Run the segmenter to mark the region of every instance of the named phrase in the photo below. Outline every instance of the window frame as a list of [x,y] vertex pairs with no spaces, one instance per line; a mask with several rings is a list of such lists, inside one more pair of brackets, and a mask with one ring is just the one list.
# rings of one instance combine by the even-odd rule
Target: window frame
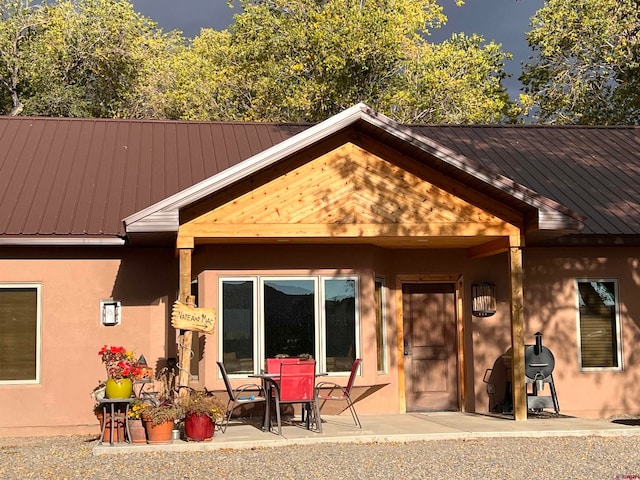
[[[217,284],[218,312],[219,321],[218,324],[218,360],[224,362],[224,337],[223,333],[224,329],[224,303],[223,286],[224,282],[252,282],[252,288],[253,316],[251,323],[253,330],[253,342],[252,346],[253,352],[253,373],[259,373],[259,367],[257,367],[256,360],[259,356],[258,352],[262,349],[259,340],[262,336],[262,327],[259,325],[257,311],[259,307],[258,301],[260,301],[258,293],[259,277],[256,275],[231,275],[229,276],[219,276]],[[234,373],[228,372],[229,378],[244,378],[248,375],[244,373]]]
[[[380,284],[380,295],[378,309],[381,318],[379,320],[380,332],[377,331],[378,325],[378,319],[376,319],[376,340],[381,337],[381,345],[376,341],[376,356],[377,370],[379,374],[388,374],[387,331],[387,317],[386,306],[387,288],[385,279],[382,277],[374,277],[374,292],[377,292],[377,285]],[[382,365],[377,364],[381,361]]]
[[[578,363],[579,372],[594,372],[623,371],[622,338],[620,312],[620,305],[619,282],[617,278],[601,277],[596,278],[580,277],[575,279],[574,283],[575,295],[577,351]],[[614,335],[616,344],[615,358],[617,362],[617,366],[610,367],[606,366],[596,367],[583,367],[582,342],[581,338],[582,334],[581,326],[580,305],[580,292],[579,287],[580,283],[593,283],[591,282],[609,283],[613,283],[614,287],[614,325],[615,331]]]
[[34,289],[36,293],[36,322],[35,363],[35,378],[31,379],[15,380],[0,380],[0,385],[32,385],[41,383],[42,343],[42,284],[34,282],[0,282],[0,289]]
[[[254,337],[253,342],[254,355],[253,374],[259,373],[265,362],[266,354],[264,350],[265,329],[264,318],[264,283],[271,281],[285,281],[308,280],[313,281],[315,298],[314,307],[314,323],[316,360],[319,371],[326,371],[326,337],[325,280],[354,280],[355,352],[356,358],[360,357],[361,343],[360,337],[361,327],[360,300],[360,276],[355,274],[326,275],[328,274],[308,275],[284,274],[251,274],[249,275],[219,275],[217,285],[218,310],[219,314],[218,358],[221,362],[224,356],[223,343],[224,319],[223,297],[222,293],[224,283],[233,281],[252,282],[253,286],[253,294],[252,299],[254,306],[252,325]],[[328,376],[347,376],[351,371],[328,372]],[[244,373],[228,373],[231,378],[242,378],[248,375]]]

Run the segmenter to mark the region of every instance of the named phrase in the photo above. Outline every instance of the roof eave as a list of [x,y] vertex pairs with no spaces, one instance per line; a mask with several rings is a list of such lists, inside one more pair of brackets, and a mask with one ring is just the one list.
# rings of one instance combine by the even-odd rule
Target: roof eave
[[119,237],[65,237],[60,236],[54,237],[32,237],[0,236],[0,245],[5,246],[37,246],[41,247],[56,246],[122,246],[126,244],[126,239]]

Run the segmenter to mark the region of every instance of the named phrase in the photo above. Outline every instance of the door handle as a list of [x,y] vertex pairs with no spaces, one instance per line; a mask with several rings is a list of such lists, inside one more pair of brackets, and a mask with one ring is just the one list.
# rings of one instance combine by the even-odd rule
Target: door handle
[[405,356],[409,356],[410,354],[408,342],[405,338],[404,343],[404,354]]

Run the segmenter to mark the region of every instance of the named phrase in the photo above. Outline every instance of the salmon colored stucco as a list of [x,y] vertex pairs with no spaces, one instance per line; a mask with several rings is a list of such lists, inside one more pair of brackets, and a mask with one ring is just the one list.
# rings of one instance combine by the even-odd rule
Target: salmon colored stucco
[[[170,311],[177,287],[177,268],[174,251],[157,249],[132,251],[120,259],[115,251],[97,249],[76,259],[73,251],[51,254],[54,258],[34,258],[28,249],[6,249],[0,264],[4,282],[38,282],[42,284],[42,340],[41,383],[33,385],[0,385],[0,433],[4,436],[98,431],[90,391],[106,375],[96,353],[102,345],[121,345],[145,356],[151,366],[163,365],[164,358],[175,355],[175,333],[169,325]],[[358,275],[361,283],[361,338],[363,369],[356,382],[357,409],[361,414],[403,411],[398,383],[398,357],[394,294],[398,277],[451,274],[462,278],[467,299],[472,282],[491,281],[497,284],[498,312],[489,318],[472,318],[468,304],[464,304],[464,364],[466,400],[458,409],[474,412],[488,412],[493,399],[487,392],[487,372],[510,347],[508,290],[506,279],[506,254],[471,261],[459,250],[386,249],[368,246],[282,246],[213,246],[200,249],[194,259],[202,306],[217,306],[217,276],[251,272],[272,274],[345,273]],[[543,332],[544,344],[553,352],[556,362],[554,374],[562,414],[601,418],[640,410],[633,381],[640,373],[634,347],[640,335],[637,318],[630,317],[628,311],[639,311],[637,250],[633,249],[552,249],[534,248],[525,250],[526,341],[533,344],[535,331]],[[580,372],[577,364],[575,278],[617,278],[619,282],[623,356],[623,371]],[[387,372],[376,371],[375,335],[371,307],[373,278],[385,278],[387,286]],[[223,387],[215,363],[218,357],[216,333],[207,337],[199,369],[199,379],[194,385],[222,391]],[[98,305],[101,298],[117,298],[123,302],[122,324],[114,327],[99,326]]]

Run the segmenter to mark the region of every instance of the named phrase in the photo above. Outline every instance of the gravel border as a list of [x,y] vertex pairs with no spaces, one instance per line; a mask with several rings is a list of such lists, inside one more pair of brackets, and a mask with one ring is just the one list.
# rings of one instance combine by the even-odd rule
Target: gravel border
[[403,479],[520,479],[535,477],[563,480],[640,478],[640,454],[637,436],[605,437],[489,438],[469,440],[459,440],[356,444],[327,444],[214,451],[133,453],[98,456],[92,454],[97,436],[68,436],[60,437],[0,438],[0,479],[41,479],[45,480],[98,479],[105,480],[126,478],[163,480],[188,479],[263,479],[286,480],[339,478],[376,480]]

